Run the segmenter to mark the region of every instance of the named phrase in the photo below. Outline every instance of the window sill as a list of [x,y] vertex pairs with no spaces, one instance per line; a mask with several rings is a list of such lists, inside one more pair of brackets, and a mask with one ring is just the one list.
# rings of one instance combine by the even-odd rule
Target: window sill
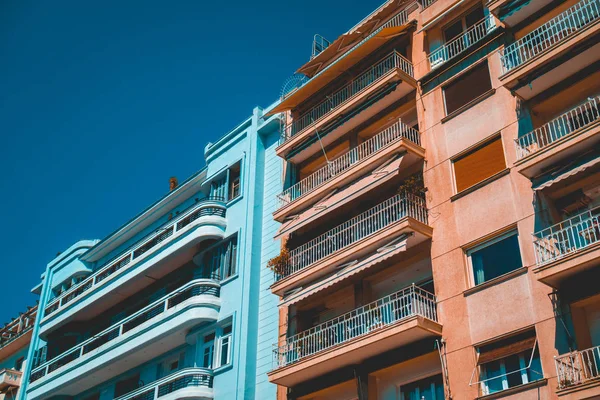
[[222,280],[220,283],[221,287],[230,282],[238,278],[238,273],[235,274],[227,278]]
[[232,362],[228,364],[224,365],[217,368],[213,370],[213,374],[216,375],[220,373],[222,373],[229,370],[233,368]]
[[548,379],[544,378],[545,379],[541,379],[528,383],[517,386],[491,394],[477,397],[476,400],[490,400],[500,398],[525,391],[543,386],[547,384]]
[[472,100],[456,110],[449,114],[445,117],[440,120],[442,124],[450,120],[460,114],[491,96],[496,93],[496,89],[491,89],[486,92]]
[[464,291],[462,296],[466,297],[470,295],[486,289],[514,278],[526,273],[528,269],[527,267],[521,267],[505,274],[480,284]]
[[243,197],[243,195],[241,193],[240,195],[233,199],[229,200],[226,202],[226,206],[229,207],[240,201]]
[[500,178],[509,174],[511,169],[505,168],[499,172],[468,188],[463,190],[460,192],[454,195],[450,198],[451,202],[452,202],[465,196],[496,180]]

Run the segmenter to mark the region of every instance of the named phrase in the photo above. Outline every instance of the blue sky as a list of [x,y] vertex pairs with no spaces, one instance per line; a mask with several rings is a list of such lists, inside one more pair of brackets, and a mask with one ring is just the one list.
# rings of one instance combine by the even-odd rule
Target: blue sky
[[30,292],[52,257],[78,240],[104,237],[168,191],[168,178],[174,175],[184,179],[204,166],[203,145],[219,137],[249,115],[255,105],[269,106],[279,95],[283,81],[310,57],[312,37],[316,32],[332,40],[381,4],[384,0],[352,1],[343,0],[261,1],[132,1],[47,1],[7,0],[0,2],[0,166],[4,174],[0,184],[2,230],[0,234],[0,280],[3,305],[0,309],[0,326],[37,300]]

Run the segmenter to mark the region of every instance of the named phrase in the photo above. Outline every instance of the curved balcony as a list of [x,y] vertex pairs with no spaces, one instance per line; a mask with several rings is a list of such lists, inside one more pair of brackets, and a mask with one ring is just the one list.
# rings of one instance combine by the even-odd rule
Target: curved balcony
[[410,154],[412,163],[424,158],[425,153],[420,144],[420,132],[406,125],[400,119],[394,123],[361,144],[340,156],[332,160],[326,165],[287,189],[277,196],[279,205],[278,209],[274,214],[275,219],[282,222],[285,217],[316,202],[334,187],[341,187],[376,168],[386,161],[391,155],[406,151]]
[[[313,140],[318,132],[322,141],[326,145],[334,141],[341,133],[342,123],[345,131],[351,128],[349,120],[352,126],[356,126],[416,89],[416,82],[414,78],[414,69],[412,63],[400,54],[394,51],[340,89],[330,95],[313,107],[296,118],[284,128],[282,138],[283,142],[276,150],[279,156],[286,157],[294,148],[308,139]],[[311,149],[317,149],[318,145],[314,143],[288,159],[294,162],[299,162],[311,155]],[[364,105],[381,94],[385,96],[372,104]],[[356,107],[361,110],[352,112]]]
[[532,179],[542,173],[544,169],[575,153],[581,153],[597,144],[600,140],[598,133],[600,129],[600,96],[595,96],[534,130],[520,137],[515,140],[518,168],[520,173]]
[[212,370],[201,368],[186,368],[159,380],[120,397],[114,400],[179,400],[188,399],[199,400],[209,400],[214,398],[213,387],[213,375]]
[[416,286],[411,286],[316,326],[308,330],[287,338],[283,345],[276,345],[274,351],[274,370],[268,374],[271,382],[288,387],[335,370],[344,366],[354,364],[386,351],[430,336],[441,335],[441,325],[437,323],[436,299],[434,295]]
[[513,43],[507,46],[500,52],[503,74],[498,78],[522,97],[527,100],[569,77],[574,73],[600,59],[600,45],[597,38],[600,28],[600,0],[582,0]]
[[431,237],[432,230],[428,225],[427,211],[424,199],[410,194],[398,194],[368,210],[326,232],[289,252],[289,258],[285,266],[280,269],[275,277],[276,282],[270,287],[274,294],[283,295],[287,290],[325,275],[330,272],[336,267],[342,264],[374,251],[381,246],[383,240],[391,240],[405,234],[412,233],[409,244],[413,246]]
[[66,315],[59,315],[60,311],[72,308],[76,302],[81,306],[81,301],[94,293],[96,298],[106,295],[105,291],[113,290],[124,282],[116,282],[118,278],[126,275],[129,281],[143,273],[148,274],[149,269],[158,267],[158,264],[175,256],[180,252],[202,241],[212,239],[223,239],[226,226],[226,205],[221,199],[213,198],[207,198],[195,204],[186,211],[157,229],[156,231],[142,239],[123,253],[96,271],[86,279],[63,293],[57,298],[48,303],[44,309],[44,316],[41,322],[40,334],[45,334],[47,330],[56,325],[53,320],[52,326],[46,323],[51,319],[64,319]]
[[145,307],[134,314],[54,358],[31,370],[28,398],[45,398],[57,395],[74,395],[105,381],[184,343],[187,330],[200,323],[217,321],[221,303],[219,282],[209,279],[199,279],[190,282],[179,289]]

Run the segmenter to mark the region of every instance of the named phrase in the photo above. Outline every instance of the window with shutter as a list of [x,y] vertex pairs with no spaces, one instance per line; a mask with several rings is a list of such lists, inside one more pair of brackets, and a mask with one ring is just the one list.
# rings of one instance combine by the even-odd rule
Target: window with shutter
[[506,169],[506,165],[501,138],[502,137],[498,136],[465,155],[453,160],[454,171],[456,186],[456,190],[458,193]]
[[468,71],[447,85],[443,87],[443,91],[447,116],[451,114],[492,89],[490,74],[487,59],[486,61]]

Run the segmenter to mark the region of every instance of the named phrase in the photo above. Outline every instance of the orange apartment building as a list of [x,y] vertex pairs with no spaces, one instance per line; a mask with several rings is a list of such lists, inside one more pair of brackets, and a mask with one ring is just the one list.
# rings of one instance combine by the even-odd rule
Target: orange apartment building
[[277,235],[284,242],[281,255],[269,263],[276,276],[270,291],[279,296],[280,334],[268,380],[278,385],[278,398],[299,400],[336,399],[600,399],[600,0],[422,0],[418,2],[390,0],[331,43],[316,36],[312,58],[297,71],[308,77],[283,94],[281,103],[272,111],[286,113],[282,140],[276,151],[285,163],[284,190],[273,218],[282,223]]

